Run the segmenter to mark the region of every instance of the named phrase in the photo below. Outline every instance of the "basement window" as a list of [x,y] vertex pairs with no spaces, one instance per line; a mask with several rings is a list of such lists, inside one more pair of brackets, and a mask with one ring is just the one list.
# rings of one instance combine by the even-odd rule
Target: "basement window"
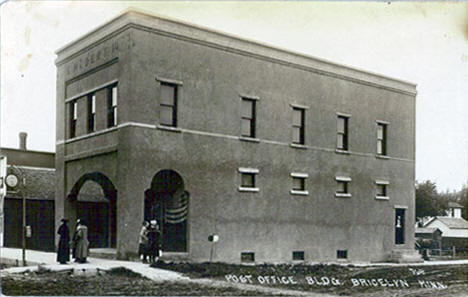
[[255,253],[251,252],[242,252],[241,255],[241,262],[244,263],[251,263],[255,262]]
[[347,259],[347,250],[337,250],[337,259]]
[[293,261],[303,261],[305,259],[305,255],[304,251],[293,251],[292,253],[292,257]]

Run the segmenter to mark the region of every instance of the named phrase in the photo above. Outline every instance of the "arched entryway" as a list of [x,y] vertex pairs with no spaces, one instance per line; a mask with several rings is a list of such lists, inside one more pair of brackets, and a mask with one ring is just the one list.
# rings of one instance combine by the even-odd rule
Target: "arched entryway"
[[94,172],[83,175],[74,185],[68,196],[68,202],[74,206],[70,208],[75,212],[76,218],[83,219],[88,227],[88,238],[90,242],[90,248],[97,248],[116,247],[116,206],[117,192],[113,184],[108,177],[98,172]]
[[187,252],[187,225],[189,201],[189,194],[185,189],[184,183],[182,177],[176,172],[172,170],[160,170],[153,178],[150,188],[145,191],[145,204],[144,217],[146,221],[157,220],[161,230],[162,238],[162,249],[166,252]]

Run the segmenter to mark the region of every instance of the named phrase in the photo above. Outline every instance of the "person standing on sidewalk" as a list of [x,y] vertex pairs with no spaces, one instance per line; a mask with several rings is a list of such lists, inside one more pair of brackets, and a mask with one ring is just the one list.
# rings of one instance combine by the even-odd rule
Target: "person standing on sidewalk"
[[81,263],[85,263],[88,255],[89,242],[88,239],[88,229],[82,220],[78,219],[77,221],[77,225],[76,230],[73,237],[74,249],[74,257],[76,262]]
[[150,264],[154,264],[158,259],[160,255],[161,244],[160,243],[160,232],[156,220],[152,220],[150,226],[148,230],[148,251]]
[[138,255],[143,257],[142,258],[142,262],[147,264],[148,248],[148,228],[149,224],[147,221],[143,221],[142,227],[140,232],[139,243]]
[[60,226],[57,233],[58,233],[60,237],[59,239],[57,255],[57,261],[61,264],[66,264],[69,260],[70,262],[70,247],[69,243],[70,239],[69,229],[67,225],[68,220],[66,219],[61,219],[62,224]]

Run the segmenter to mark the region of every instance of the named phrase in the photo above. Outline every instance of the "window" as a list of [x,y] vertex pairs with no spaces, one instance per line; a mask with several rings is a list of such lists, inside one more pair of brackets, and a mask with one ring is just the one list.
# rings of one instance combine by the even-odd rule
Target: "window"
[[338,115],[337,130],[337,149],[347,151],[348,149],[348,123],[349,117],[341,115]]
[[337,250],[337,259],[347,259],[347,250]]
[[377,196],[385,196],[387,195],[387,191],[386,189],[387,185],[383,184],[377,184]]
[[178,85],[164,82],[161,82],[160,91],[160,124],[166,126],[177,127],[177,86]]
[[308,195],[308,191],[306,189],[306,179],[308,178],[308,174],[304,173],[291,173],[292,181],[292,188],[290,192],[291,194],[296,195]]
[[405,209],[396,208],[395,211],[395,244],[404,244],[405,242]]
[[349,184],[351,180],[351,178],[347,177],[336,177],[335,179],[337,183],[337,187],[335,195],[337,197],[351,197],[351,195],[349,191]]
[[74,138],[76,135],[76,128],[78,107],[77,102],[75,99],[74,101],[70,102],[70,131],[69,136],[70,138]]
[[118,101],[118,96],[117,85],[113,85],[113,86],[108,87],[107,91],[108,101],[108,118],[107,116],[108,122],[108,127],[112,127],[117,125],[118,119],[117,107]]
[[293,124],[292,122],[293,130],[293,137],[292,142],[295,144],[305,144],[305,110],[301,108],[295,107],[293,107]]
[[92,93],[88,95],[88,133],[94,132],[96,129],[96,97],[94,93]]
[[241,173],[241,187],[250,188],[254,188],[255,186],[255,174],[253,173]]
[[301,177],[294,177],[292,178],[293,182],[293,190],[298,191],[305,191],[305,178]]
[[259,170],[254,168],[239,168],[240,178],[240,183],[239,190],[242,191],[258,192],[259,189],[256,186],[256,175],[258,174]]
[[380,155],[387,155],[387,124],[379,122],[377,124],[377,154]]
[[388,189],[389,182],[387,181],[376,180],[375,182],[376,184],[376,199],[387,200],[389,199],[388,194],[387,187]]
[[255,138],[256,129],[256,100],[247,98],[242,98],[241,115],[241,136]]
[[292,260],[297,261],[303,261],[305,259],[305,255],[304,251],[293,251],[292,254]]
[[241,255],[241,262],[245,262],[250,263],[255,262],[255,253],[251,252],[242,252]]

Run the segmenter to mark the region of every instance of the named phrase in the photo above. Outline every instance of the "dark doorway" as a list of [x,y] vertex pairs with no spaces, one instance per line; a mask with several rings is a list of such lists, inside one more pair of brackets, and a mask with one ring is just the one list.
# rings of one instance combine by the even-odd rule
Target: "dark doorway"
[[184,188],[184,183],[182,178],[177,172],[170,170],[162,170],[155,175],[152,181],[151,188],[145,192],[145,206],[144,217],[146,221],[157,220],[161,230],[162,238],[162,250],[168,252],[187,252],[187,222],[189,202],[189,193]]
[[88,228],[88,239],[90,243],[90,248],[116,248],[116,204],[117,192],[112,182],[104,175],[98,172],[94,172],[82,176],[75,184],[69,196],[69,203],[76,203],[76,216],[84,221]]
[[[28,199],[26,202],[26,224],[31,227],[31,237],[26,237],[26,249],[49,251],[55,251],[54,240],[55,236],[54,225],[54,201],[48,200],[32,200]],[[22,248],[22,199],[12,198],[5,197],[4,206],[4,246],[7,247]]]
[[404,244],[405,242],[405,231],[404,233],[405,227],[405,209],[396,209],[395,212],[395,244]]

